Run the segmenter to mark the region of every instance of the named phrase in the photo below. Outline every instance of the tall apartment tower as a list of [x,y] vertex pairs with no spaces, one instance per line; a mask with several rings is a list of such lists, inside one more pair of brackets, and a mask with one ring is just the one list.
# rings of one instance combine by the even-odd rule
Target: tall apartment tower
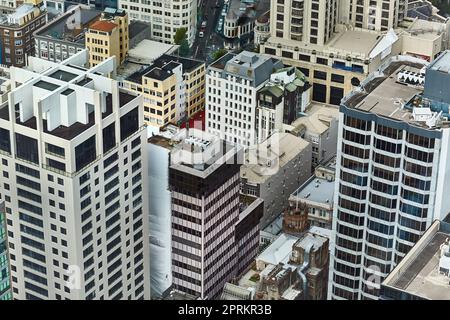
[[149,299],[148,235],[147,166],[145,147],[146,133],[142,128],[144,123],[142,98],[119,90],[117,82],[105,76],[113,70],[114,64],[111,58],[91,69],[84,68],[88,61],[88,52],[84,50],[59,64],[30,56],[29,69],[11,68],[12,87],[7,104],[0,108],[0,143],[2,171],[1,197],[5,199],[13,293],[14,299]]
[[90,25],[85,35],[85,45],[89,52],[89,65],[93,67],[112,56],[116,56],[116,62],[117,66],[123,63],[128,53],[129,45],[128,16],[124,10],[120,10],[107,8],[102,14],[100,19]]
[[197,20],[198,0],[174,0],[156,1],[144,0],[140,1],[130,0],[119,0],[119,8],[128,11],[131,20],[139,20],[151,23],[152,39],[166,43],[173,43],[176,31],[180,28],[186,28],[189,45],[192,45],[195,39]]
[[219,296],[226,282],[231,281],[238,265],[238,247],[235,242],[235,229],[239,219],[239,173],[241,160],[238,156],[242,154],[238,148],[210,134],[206,134],[198,129],[186,131],[186,136],[171,150],[171,164],[169,170],[169,181],[172,203],[172,272],[174,289],[205,299],[212,299]]
[[207,70],[206,81],[206,128],[207,132],[212,133],[232,144],[237,144],[247,147],[255,144],[257,140],[256,131],[257,93],[269,80],[271,75],[275,70],[283,68],[281,61],[262,54],[258,54],[251,52],[245,51],[237,55],[233,54],[227,54],[210,65]]
[[406,17],[407,12],[408,0],[359,0],[355,1],[351,0],[342,0],[340,3],[340,22],[344,23],[348,23],[358,28],[380,31],[386,31],[392,28],[396,28],[401,21]]
[[398,56],[382,70],[382,77],[370,77],[361,85],[365,90],[352,93],[342,101],[340,111],[335,192],[334,200],[333,227],[335,234],[335,248],[332,248],[329,299],[378,299],[381,282],[408,252],[435,219],[443,219],[450,210],[450,202],[446,186],[450,172],[450,130],[447,120],[450,95],[444,88],[450,78],[450,52],[446,52],[428,67],[425,75],[424,61]]
[[324,45],[335,31],[335,25],[337,24],[338,12],[338,0],[296,0],[292,1],[282,0],[271,0],[270,23],[271,36],[288,40],[293,40],[308,43]]

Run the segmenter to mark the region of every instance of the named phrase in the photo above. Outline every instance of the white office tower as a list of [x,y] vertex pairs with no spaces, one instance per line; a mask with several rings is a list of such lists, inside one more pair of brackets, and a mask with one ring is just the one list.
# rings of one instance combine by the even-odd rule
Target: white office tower
[[364,81],[361,88],[343,99],[340,109],[335,194],[334,198],[333,229],[336,234],[331,259],[331,268],[328,293],[330,299],[378,299],[380,283],[408,252],[435,219],[443,219],[450,211],[450,199],[447,186],[450,179],[450,137],[449,116],[450,94],[447,88],[450,77],[450,52],[446,52],[425,69],[423,60],[399,56],[392,58],[382,71]]
[[339,15],[341,23],[349,24],[357,28],[360,28],[379,31],[386,31],[392,28],[397,28],[399,24],[405,18],[407,14],[408,0],[340,0],[340,6]]
[[[161,42],[168,43],[173,43],[177,29],[183,28],[187,29],[188,42],[191,46],[194,42],[197,29],[197,20],[198,0],[144,0],[140,1],[132,0],[118,0],[118,7],[127,11],[131,20],[139,20],[151,23],[152,38]],[[211,5],[205,0],[207,5]]]
[[83,68],[88,62],[88,52],[84,50],[59,64],[30,56],[28,69],[11,68],[12,89],[7,103],[0,107],[0,152],[2,176],[0,193],[6,204],[12,276],[13,296],[18,299],[149,299],[150,293],[148,246],[147,188],[146,131],[142,130],[144,122],[142,98],[120,91],[117,82],[105,76],[113,72],[114,62],[111,58],[90,69]]
[[207,68],[206,83],[206,129],[208,133],[212,133],[230,143],[247,147],[256,143],[256,123],[257,93],[270,78],[271,74],[278,69],[283,68],[282,62],[267,55],[244,51],[237,55],[229,53],[214,62]]

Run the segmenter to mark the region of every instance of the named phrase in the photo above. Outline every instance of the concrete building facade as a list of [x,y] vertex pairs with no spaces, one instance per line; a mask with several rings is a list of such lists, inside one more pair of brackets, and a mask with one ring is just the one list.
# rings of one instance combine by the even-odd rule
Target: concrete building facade
[[257,102],[257,93],[265,84],[274,70],[280,69],[284,66],[280,61],[265,55],[245,51],[237,55],[233,54],[228,54],[213,63],[208,67],[206,75],[206,130],[231,143],[238,144],[245,147],[249,147],[257,142],[256,118]]
[[152,64],[144,67],[140,70],[132,74],[122,81],[122,85],[124,89],[137,93],[143,94],[144,98],[144,119],[148,125],[156,127],[162,127],[169,123],[176,124],[181,120],[188,118],[204,108],[205,76],[205,65],[202,61],[164,54],[154,60]]
[[312,149],[311,144],[304,140],[287,133],[275,133],[265,141],[250,148],[246,157],[245,163],[241,168],[240,176],[241,178],[241,190],[243,194],[252,195],[264,199],[264,215],[260,223],[261,229],[263,229],[275,219],[288,205],[288,199],[290,195],[297,187],[305,182],[310,175],[311,161],[311,153]]
[[143,0],[142,2],[131,0],[118,0],[118,8],[126,10],[129,14],[131,20],[140,20],[151,23],[152,38],[161,42],[168,43],[173,43],[175,34],[177,29],[184,28],[187,30],[187,36],[189,44],[193,44],[197,30],[197,20],[198,0],[180,0],[158,1]]
[[[81,51],[85,48],[85,32],[91,24],[99,19],[101,12],[93,9],[85,5],[78,5],[71,9],[65,13],[39,28],[34,34],[35,48],[35,56],[47,60],[58,63],[72,56]],[[75,21],[79,21],[79,23],[72,23]]]
[[3,177],[0,193],[5,200],[9,247],[11,257],[13,297],[17,299],[72,299],[148,299],[150,295],[148,236],[147,168],[142,98],[120,90],[116,81],[104,76],[114,71],[113,57],[90,69],[83,68],[88,62],[88,54],[85,50],[58,64],[30,56],[29,69],[11,68],[11,90],[8,101],[0,110],[0,143]]
[[44,25],[47,21],[47,14],[46,9],[42,6],[42,2],[38,1],[35,3],[25,3],[15,9],[14,12],[0,16],[0,40],[2,44],[1,49],[0,63],[9,66],[24,67],[27,63],[27,56],[33,56],[35,52],[35,43],[33,37],[33,32],[42,25]]

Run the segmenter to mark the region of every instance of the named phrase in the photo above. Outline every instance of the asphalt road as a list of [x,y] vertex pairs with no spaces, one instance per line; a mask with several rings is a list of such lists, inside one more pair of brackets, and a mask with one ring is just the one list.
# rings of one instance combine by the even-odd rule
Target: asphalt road
[[[223,6],[223,0],[200,0],[199,4],[200,10],[203,16],[201,20],[199,20],[197,33],[196,38],[193,45],[191,49],[192,55],[195,59],[206,61],[207,63],[211,62],[211,54],[224,46],[222,37],[216,33],[215,29]],[[200,38],[199,35],[201,22],[207,20],[207,24],[204,33],[204,37]]]

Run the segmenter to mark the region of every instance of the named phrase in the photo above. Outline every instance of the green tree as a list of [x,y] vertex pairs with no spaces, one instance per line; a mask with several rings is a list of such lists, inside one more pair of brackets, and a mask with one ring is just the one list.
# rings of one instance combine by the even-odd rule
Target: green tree
[[174,43],[177,45],[181,45],[182,42],[185,38],[187,41],[187,29],[185,28],[178,28],[176,32],[174,38]]
[[183,57],[188,57],[190,54],[190,49],[188,41],[185,37],[184,39],[181,40],[180,45],[178,51],[179,49],[179,55]]
[[227,54],[227,50],[223,48],[220,49],[216,51],[212,54],[214,60],[218,60],[219,59],[226,54]]

